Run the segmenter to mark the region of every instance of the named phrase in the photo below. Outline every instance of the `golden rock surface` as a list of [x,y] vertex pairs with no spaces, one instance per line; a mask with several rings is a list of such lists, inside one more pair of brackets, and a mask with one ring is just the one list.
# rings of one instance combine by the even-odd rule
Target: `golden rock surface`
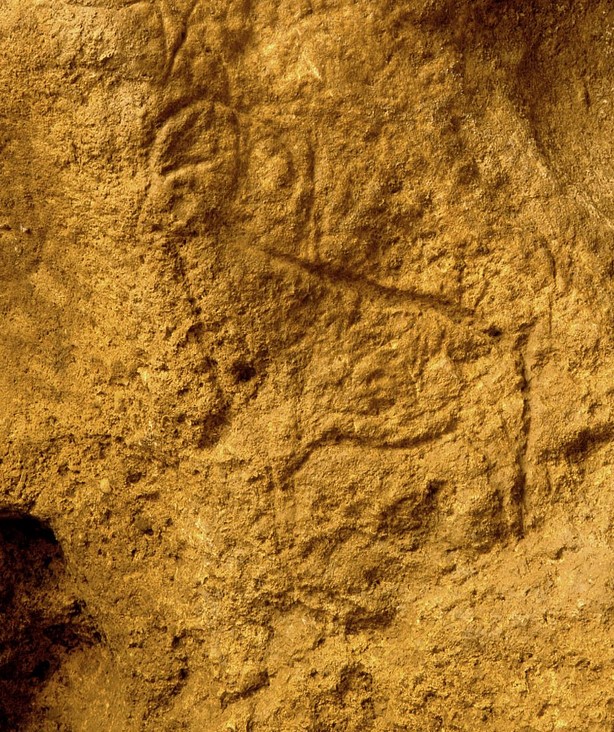
[[0,611],[0,729],[38,732],[266,732],[604,731],[614,729],[614,354],[613,350],[614,198],[614,5],[608,0],[143,0],[0,0]]

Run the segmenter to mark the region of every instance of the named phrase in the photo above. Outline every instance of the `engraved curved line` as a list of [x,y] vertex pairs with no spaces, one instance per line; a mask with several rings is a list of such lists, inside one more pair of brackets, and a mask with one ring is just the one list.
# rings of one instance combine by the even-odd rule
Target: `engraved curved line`
[[103,8],[111,10],[121,10],[128,7],[140,4],[151,5],[155,4],[150,0],[88,0],[64,0],[64,5],[86,8]]
[[172,179],[178,177],[186,177],[193,173],[189,172],[197,170],[210,171],[222,167],[230,160],[234,160],[233,149],[227,149],[209,159],[198,156],[194,156],[193,160],[188,160],[185,164],[174,167],[165,167],[152,172],[164,179]]
[[[238,137],[237,122],[234,110],[221,103],[212,103],[200,101],[183,106],[165,120],[158,130],[154,141],[149,150],[149,163],[152,168],[160,167],[160,174],[164,174],[164,167],[161,162],[168,153],[173,141],[190,132],[203,118],[211,114],[233,129],[234,137]],[[236,150],[236,140],[227,148]],[[193,158],[194,163],[200,162],[197,154]],[[213,128],[217,119],[212,124],[208,125],[209,131]]]
[[335,429],[327,430],[324,434],[307,444],[298,454],[279,470],[278,474],[282,481],[285,481],[302,468],[318,448],[331,447],[356,446],[370,449],[374,449],[384,452],[402,450],[410,450],[446,437],[454,432],[458,425],[458,420],[455,416],[443,427],[439,430],[397,440],[378,440],[373,438],[351,435]]
[[[166,66],[163,77],[163,81],[167,82],[174,72],[177,58],[185,44],[188,32],[188,26],[198,4],[198,0],[192,0],[186,13],[181,22],[181,26],[179,32],[168,50],[168,57],[166,62]],[[163,10],[162,17],[166,17]]]
[[229,178],[232,172],[224,170],[227,161],[216,159],[217,160],[187,164],[162,175],[159,175],[160,183],[171,188],[176,187],[189,186],[193,188],[195,195],[199,195],[203,188],[197,184],[207,182],[203,179],[212,174],[226,174]]
[[370,295],[394,304],[411,304],[433,310],[443,315],[450,320],[457,323],[470,322],[475,322],[476,312],[447,298],[413,289],[406,289],[385,285],[347,270],[321,263],[315,263],[294,255],[279,252],[271,249],[252,244],[248,246],[261,252],[277,260],[298,268],[331,283],[354,289],[361,289]]

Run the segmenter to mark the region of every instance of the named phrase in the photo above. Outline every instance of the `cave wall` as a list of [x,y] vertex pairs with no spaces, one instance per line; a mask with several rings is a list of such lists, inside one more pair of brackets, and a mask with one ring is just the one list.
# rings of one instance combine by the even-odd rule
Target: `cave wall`
[[3,0],[0,4],[0,314],[0,551],[4,632],[0,654],[0,724],[26,730],[354,731],[435,730],[603,730],[614,724],[612,638],[612,397],[614,369],[612,350],[612,10],[611,3],[429,0],[188,0],[116,1]]

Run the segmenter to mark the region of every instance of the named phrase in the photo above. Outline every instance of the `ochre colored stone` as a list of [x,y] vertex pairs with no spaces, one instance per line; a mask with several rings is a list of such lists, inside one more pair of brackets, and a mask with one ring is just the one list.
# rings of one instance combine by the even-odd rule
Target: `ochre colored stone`
[[1,0],[0,5],[0,598],[0,729],[34,732],[378,732],[608,730],[614,726],[613,317],[614,139],[612,101],[614,10],[609,0],[475,0]]

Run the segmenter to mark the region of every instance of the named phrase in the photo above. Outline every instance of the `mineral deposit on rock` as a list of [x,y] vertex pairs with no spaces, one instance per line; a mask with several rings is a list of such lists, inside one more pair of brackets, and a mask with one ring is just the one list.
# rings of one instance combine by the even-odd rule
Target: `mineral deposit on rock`
[[614,730],[614,247],[614,4],[607,0],[0,0],[0,730],[31,732],[499,732],[600,731]]

